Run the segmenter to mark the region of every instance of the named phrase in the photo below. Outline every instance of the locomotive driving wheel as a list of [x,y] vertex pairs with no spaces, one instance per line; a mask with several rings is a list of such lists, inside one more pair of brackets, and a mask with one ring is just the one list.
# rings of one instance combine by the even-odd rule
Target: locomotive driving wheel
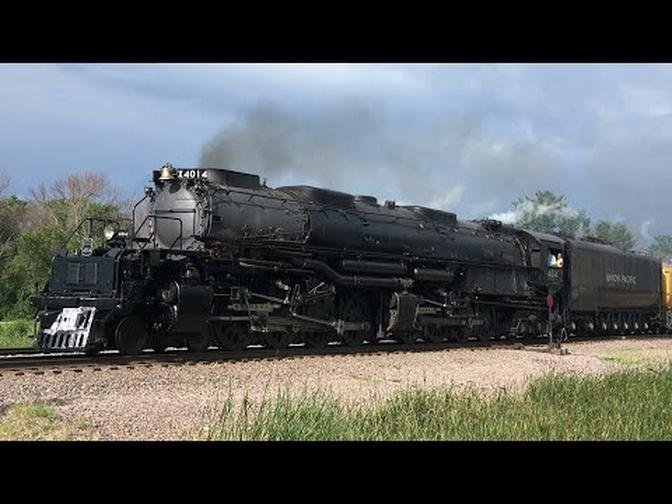
[[316,331],[312,332],[307,332],[302,335],[304,341],[307,347],[313,348],[317,348],[317,349],[326,347],[328,345],[330,338],[330,333],[326,332],[319,332]]
[[224,350],[242,350],[252,343],[252,336],[246,324],[240,323],[233,323],[231,324],[221,325],[219,328],[217,340],[220,348]]
[[496,335],[495,333],[492,314],[490,310],[485,310],[480,313],[478,320],[482,321],[479,325],[474,324],[470,329],[471,335],[475,337],[482,342],[488,342]]
[[338,305],[338,314],[340,319],[346,322],[352,322],[356,323],[369,322],[370,329],[346,330],[341,336],[341,341],[348,346],[361,346],[365,340],[371,341],[375,340],[375,332],[371,323],[371,319],[365,296],[354,294],[353,295],[345,296],[340,299]]
[[212,329],[210,323],[206,322],[203,327],[202,331],[195,333],[191,333],[187,334],[186,339],[187,347],[190,352],[201,353],[207,351],[210,345],[211,333]]
[[155,353],[162,353],[166,351],[167,345],[164,341],[165,337],[165,333],[159,332],[153,334],[151,340],[151,347]]
[[122,319],[118,325],[115,332],[115,343],[119,352],[123,355],[138,355],[144,347],[148,337],[145,320],[138,316],[132,315]]
[[278,350],[282,349],[287,348],[292,341],[294,336],[292,332],[286,331],[270,331],[263,334],[263,340],[265,345],[272,348]]
[[[333,320],[335,311],[333,303],[333,299],[328,299],[318,303],[306,306],[304,315],[313,318],[323,320]],[[326,330],[322,331],[310,331],[300,334],[307,347],[314,348],[325,348],[334,338],[333,330]]]
[[443,342],[445,334],[443,328],[434,324],[425,324],[423,328],[423,340],[427,342],[435,343],[439,343]]
[[402,332],[398,334],[395,338],[400,342],[406,344],[414,344],[418,342],[418,332],[414,329],[410,329],[412,330]]

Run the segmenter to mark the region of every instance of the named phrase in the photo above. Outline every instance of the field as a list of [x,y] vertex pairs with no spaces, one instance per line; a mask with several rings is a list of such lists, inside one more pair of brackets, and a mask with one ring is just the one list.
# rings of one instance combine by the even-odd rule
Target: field
[[63,420],[52,403],[35,403],[31,404],[21,403],[8,408],[0,415],[0,440],[61,440],[84,439],[88,438],[86,431],[89,427],[86,421],[67,422]]
[[0,321],[0,348],[12,348],[29,347],[33,345],[34,339],[29,337],[34,332],[33,322],[30,320],[19,319],[21,320],[5,321]]
[[288,440],[642,440],[672,439],[672,337],[568,343],[569,355],[558,355],[531,349],[454,349],[431,352],[303,357],[272,360],[198,363],[193,365],[109,366],[57,373],[51,372],[14,374],[0,372],[0,439],[125,439]]
[[672,367],[666,367],[653,371],[627,370],[600,377],[546,376],[533,381],[521,395],[503,390],[493,397],[476,393],[459,394],[446,389],[430,391],[415,389],[396,394],[376,406],[363,403],[349,404],[320,391],[295,396],[285,393],[254,406],[245,400],[238,409],[230,399],[208,430],[207,439],[248,440],[655,440],[672,439]]

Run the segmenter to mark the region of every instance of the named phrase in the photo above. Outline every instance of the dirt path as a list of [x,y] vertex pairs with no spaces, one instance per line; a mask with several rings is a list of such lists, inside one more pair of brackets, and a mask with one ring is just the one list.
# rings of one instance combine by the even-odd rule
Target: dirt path
[[279,390],[298,392],[317,388],[326,389],[339,396],[356,400],[374,400],[409,386],[432,387],[449,385],[457,389],[472,388],[489,391],[522,386],[530,379],[550,372],[565,373],[598,374],[630,366],[648,365],[672,360],[672,338],[571,343],[566,345],[571,354],[562,356],[538,351],[507,349],[458,349],[436,352],[378,355],[352,355],[321,357],[305,357],[272,361],[209,363],[181,366],[91,371],[80,373],[10,376],[0,376],[0,413],[18,403],[48,402],[53,404],[62,422],[84,426],[73,436],[102,439],[179,439],[193,437],[195,426],[202,425],[205,414],[217,411],[223,400],[232,393],[237,399],[246,395],[255,402],[266,396],[273,396]]

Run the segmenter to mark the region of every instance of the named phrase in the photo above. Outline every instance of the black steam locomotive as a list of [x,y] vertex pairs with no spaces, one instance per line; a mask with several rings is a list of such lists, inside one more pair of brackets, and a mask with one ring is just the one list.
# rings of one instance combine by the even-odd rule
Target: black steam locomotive
[[664,329],[661,263],[650,257],[622,252],[610,245],[521,230],[493,220],[458,221],[455,214],[419,206],[401,206],[390,200],[380,204],[373,196],[359,196],[307,186],[268,187],[255,175],[220,169],[177,169],[167,165],[153,172],[154,187],[147,187],[142,201],[150,210],[142,220],[135,215],[129,231],[118,223],[107,223],[104,245],[96,248],[90,235],[76,253],[67,253],[67,246],[54,257],[52,276],[42,292],[31,299],[40,320],[36,346],[47,351],[83,351],[90,353],[112,348],[126,354],[136,354],[147,347],[159,352],[174,345],[201,352],[211,346],[238,350],[256,344],[280,348],[299,342],[317,348],[337,341],[350,346],[392,339],[404,342],[536,337],[546,333],[548,321],[556,331],[574,335],[647,333]]

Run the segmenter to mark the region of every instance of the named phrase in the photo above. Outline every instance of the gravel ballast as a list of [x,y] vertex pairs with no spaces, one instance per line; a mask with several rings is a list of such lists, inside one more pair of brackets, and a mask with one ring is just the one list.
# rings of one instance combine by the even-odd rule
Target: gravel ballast
[[454,349],[430,352],[320,356],[309,356],[276,360],[206,363],[113,369],[105,366],[98,371],[51,373],[0,376],[0,412],[15,403],[47,402],[54,404],[64,421],[83,422],[90,426],[83,437],[98,439],[191,439],[230,394],[238,398],[245,396],[254,401],[273,396],[281,389],[299,393],[305,390],[323,389],[343,398],[369,401],[378,399],[405,388],[416,386],[428,388],[450,386],[457,390],[474,389],[492,392],[501,388],[518,389],[531,379],[550,372],[561,373],[598,374],[617,370],[630,365],[643,365],[672,360],[672,338],[566,343],[569,355],[560,355],[529,349]]

